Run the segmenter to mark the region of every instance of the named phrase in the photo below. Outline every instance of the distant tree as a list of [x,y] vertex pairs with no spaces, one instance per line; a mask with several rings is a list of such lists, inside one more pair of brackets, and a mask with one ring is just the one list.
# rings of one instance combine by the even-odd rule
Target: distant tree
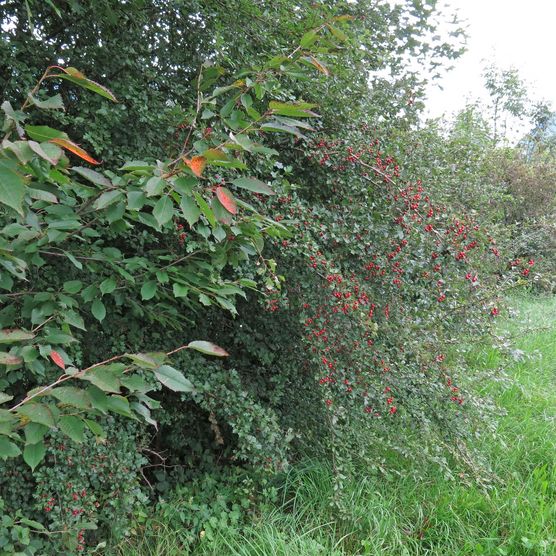
[[484,84],[491,98],[492,122],[493,131],[492,136],[494,144],[505,137],[507,130],[507,119],[509,115],[517,118],[521,118],[528,115],[529,111],[528,91],[526,85],[515,68],[505,69],[501,69],[493,65],[487,67],[483,73]]

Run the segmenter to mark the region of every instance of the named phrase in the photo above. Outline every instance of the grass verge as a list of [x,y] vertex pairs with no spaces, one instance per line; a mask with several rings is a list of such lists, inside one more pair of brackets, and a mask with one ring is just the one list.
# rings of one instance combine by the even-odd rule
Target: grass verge
[[[418,482],[411,474],[390,480],[367,476],[364,472],[346,487],[348,511],[341,518],[329,504],[333,490],[332,471],[322,462],[308,461],[294,467],[284,479],[279,503],[262,507],[257,518],[245,528],[214,527],[209,539],[203,539],[192,553],[196,556],[460,556],[466,555],[551,556],[556,555],[556,298],[515,297],[510,303],[516,314],[500,321],[499,329],[511,337],[511,358],[504,357],[498,347],[478,346],[470,355],[472,366],[488,372],[504,366],[503,373],[493,373],[500,378],[480,384],[484,393],[493,396],[504,413],[494,434],[481,435],[474,446],[489,464],[496,479],[487,487],[447,479],[432,470],[425,470]],[[118,552],[127,556],[174,556],[186,554],[181,531],[153,518],[134,541],[125,543]]]

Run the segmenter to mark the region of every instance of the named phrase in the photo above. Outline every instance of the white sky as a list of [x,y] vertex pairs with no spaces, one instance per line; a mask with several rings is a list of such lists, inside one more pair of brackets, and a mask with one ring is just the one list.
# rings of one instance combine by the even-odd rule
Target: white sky
[[556,51],[556,0],[447,0],[450,6],[457,9],[461,20],[467,21],[469,38],[467,43],[468,51],[454,65],[454,69],[438,81],[445,90],[441,90],[436,86],[430,86],[427,104],[428,114],[432,117],[441,116],[444,112],[448,115],[464,106],[467,100],[487,99],[481,76],[484,67],[492,61],[503,70],[513,66],[519,71],[520,75],[531,87],[531,99],[536,100],[547,100],[551,102],[552,109],[556,109],[556,68],[554,62]]

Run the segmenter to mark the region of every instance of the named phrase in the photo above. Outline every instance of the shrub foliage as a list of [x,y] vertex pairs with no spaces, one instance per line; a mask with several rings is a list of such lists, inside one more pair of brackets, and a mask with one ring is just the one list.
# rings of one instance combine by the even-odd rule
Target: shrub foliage
[[[338,507],[342,509],[342,484],[358,459],[374,470],[383,468],[385,450],[451,467],[441,451],[449,448],[453,457],[466,457],[463,439],[480,428],[485,401],[466,390],[466,367],[450,347],[463,336],[483,335],[501,310],[501,291],[531,278],[536,260],[526,257],[510,263],[498,245],[492,219],[475,209],[477,184],[470,180],[457,196],[441,180],[464,178],[432,169],[430,160],[455,159],[481,176],[485,166],[467,161],[470,147],[455,137],[447,150],[438,130],[416,131],[420,86],[408,66],[407,53],[433,66],[458,54],[457,46],[430,38],[437,11],[412,1],[405,4],[331,2],[299,6],[292,14],[290,2],[271,2],[264,10],[247,2],[193,2],[195,10],[166,1],[134,2],[123,11],[108,2],[84,2],[67,27],[51,15],[60,16],[56,1],[5,8],[7,67],[1,67],[5,87],[3,139],[0,149],[0,460],[1,552],[30,554],[102,551],[109,539],[127,534],[130,516],[141,517],[146,500],[181,485],[176,492],[188,493],[212,482],[215,467],[246,467],[266,473],[284,469],[300,452],[333,459]],[[186,542],[193,543],[214,509],[223,522],[238,522],[240,506],[214,503],[199,495],[208,516],[179,515],[179,521],[195,529]],[[120,24],[129,10],[137,15],[121,53],[104,36],[122,45]],[[252,484],[230,471],[230,484],[245,487],[245,506],[249,508]],[[516,199],[523,187],[519,166],[508,166]],[[283,24],[264,36],[259,31],[273,17]],[[244,25],[247,39],[233,41],[225,20],[236,33]],[[390,66],[394,80],[387,81],[374,71]],[[89,24],[93,9],[100,37]],[[187,28],[195,30],[183,51]]]

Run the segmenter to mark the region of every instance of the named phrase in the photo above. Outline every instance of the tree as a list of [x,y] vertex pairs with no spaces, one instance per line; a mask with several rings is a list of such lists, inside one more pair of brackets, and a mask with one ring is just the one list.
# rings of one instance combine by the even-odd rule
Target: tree
[[523,80],[521,79],[517,70],[513,68],[507,69],[501,69],[491,65],[484,70],[483,75],[485,86],[491,98],[492,110],[492,125],[493,129],[492,134],[494,143],[497,144],[499,140],[505,138],[507,131],[507,117],[522,118],[528,116],[529,105],[527,88]]

